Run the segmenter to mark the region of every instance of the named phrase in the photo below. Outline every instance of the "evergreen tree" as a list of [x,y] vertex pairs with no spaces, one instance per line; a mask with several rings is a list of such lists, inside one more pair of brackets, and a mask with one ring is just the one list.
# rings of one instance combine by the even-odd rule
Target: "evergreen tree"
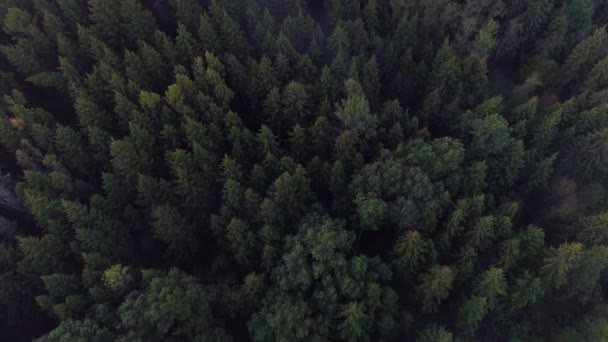
[[566,160],[567,167],[571,169],[574,175],[583,179],[587,179],[594,176],[604,177],[606,172],[605,169],[605,161],[608,144],[608,130],[604,129],[600,129],[590,133],[576,141],[571,150]]
[[602,39],[603,40],[605,33],[605,27],[597,29],[595,33],[577,45],[572,51],[564,63],[563,68],[564,82],[568,82],[581,73],[586,73],[592,65],[598,61],[601,56],[600,49]]
[[423,311],[431,313],[436,311],[439,304],[448,297],[455,277],[454,272],[447,266],[434,265],[429,271],[421,275],[420,280],[420,284],[418,288],[422,299]]

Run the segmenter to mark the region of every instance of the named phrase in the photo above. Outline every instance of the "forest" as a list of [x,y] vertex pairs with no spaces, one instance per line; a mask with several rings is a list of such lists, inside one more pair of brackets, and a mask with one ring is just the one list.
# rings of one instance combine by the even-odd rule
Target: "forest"
[[409,341],[432,342],[499,341],[608,342],[608,19],[607,0],[0,0],[0,341],[56,342],[254,341],[265,342],[326,341]]

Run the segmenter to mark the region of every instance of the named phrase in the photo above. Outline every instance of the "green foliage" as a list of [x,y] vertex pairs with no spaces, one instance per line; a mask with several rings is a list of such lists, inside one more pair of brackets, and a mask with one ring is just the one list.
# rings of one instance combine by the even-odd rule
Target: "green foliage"
[[103,272],[103,277],[104,285],[109,288],[113,290],[122,291],[128,290],[130,285],[134,280],[131,274],[131,270],[127,267],[120,265],[114,265]]
[[493,20],[489,20],[478,33],[476,39],[477,45],[481,52],[487,55],[491,53],[495,47],[497,43],[495,37],[495,35],[499,27],[497,22]]
[[504,276],[504,271],[499,268],[490,268],[479,276],[475,288],[475,293],[480,296],[485,298],[489,308],[493,308],[496,304],[500,296],[506,295],[507,285]]
[[597,62],[602,55],[600,51],[601,43],[605,34],[605,27],[601,27],[595,31],[592,35],[578,44],[572,51],[564,63],[563,67],[564,73],[564,81],[566,82],[571,80],[577,76],[577,74],[588,72],[591,67]]
[[606,308],[605,306],[600,306],[597,311],[577,321],[575,325],[563,329],[563,335],[570,340],[601,340],[608,337],[608,323],[605,318]]
[[441,94],[443,94],[448,91],[448,86],[451,86],[456,83],[461,71],[458,61],[451,46],[449,41],[446,39],[441,47],[438,51],[433,62],[432,71],[429,82],[429,89],[438,89]]
[[582,243],[565,243],[556,248],[551,248],[548,252],[544,260],[544,264],[541,269],[541,275],[545,285],[550,288],[558,288],[566,282],[568,274],[580,259],[583,247]]
[[453,341],[453,337],[452,333],[448,331],[445,327],[439,326],[434,326],[425,329],[419,333],[418,341],[425,342],[449,342]]
[[357,211],[361,221],[361,226],[365,229],[378,230],[380,225],[381,225],[387,210],[387,206],[382,200],[374,198],[366,198],[365,196],[360,195],[354,200],[357,204]]
[[577,222],[578,234],[578,239],[582,242],[589,245],[608,245],[608,213],[604,212],[599,214],[582,218]]
[[608,154],[608,129],[600,129],[590,133],[576,141],[570,152],[566,162],[566,167],[570,168],[573,174],[579,178],[585,179],[589,179],[595,176],[600,177],[607,177],[608,169],[606,169]]
[[439,304],[448,297],[455,277],[454,271],[447,266],[434,265],[428,272],[421,275],[418,290],[421,294],[423,309],[426,312],[435,312]]
[[[395,305],[398,297],[390,288],[383,284],[390,278],[390,273],[378,259],[348,254],[354,240],[352,234],[346,231],[339,222],[309,216],[300,228],[297,235],[288,237],[286,244],[286,251],[280,264],[273,273],[270,291],[264,300],[262,310],[255,313],[249,325],[249,329],[255,340],[275,339],[280,340],[298,339],[335,333],[345,339],[359,339],[364,337],[363,332],[372,329],[387,335],[391,333],[390,328],[396,318]],[[307,303],[301,299],[304,293],[312,291],[312,298],[320,299]],[[315,316],[312,312],[322,312],[321,316]],[[340,322],[338,326],[334,326],[333,320]]]
[[249,329],[253,339],[257,341],[273,340],[282,341],[296,340],[303,339],[310,336],[310,332],[312,321],[307,317],[309,314],[309,310],[305,302],[300,299],[294,302],[290,301],[286,298],[280,298],[273,302],[272,306],[268,308],[266,312],[254,315],[249,325]]
[[350,79],[345,82],[346,92],[349,96],[344,100],[343,100],[341,108],[338,109],[336,115],[343,123],[345,127],[351,130],[355,134],[362,137],[364,139],[370,139],[375,136],[376,132],[377,120],[376,116],[370,113],[369,104],[364,95],[360,84],[353,80]]
[[491,216],[485,216],[480,218],[474,226],[468,233],[467,236],[469,242],[474,248],[483,250],[490,244],[495,235],[495,217]]
[[414,163],[409,163],[404,159],[396,158],[386,153],[383,160],[365,166],[354,176],[350,186],[353,197],[357,198],[357,194],[363,194],[369,197],[383,198],[387,206],[388,215],[387,219],[393,225],[403,229],[416,228],[422,230],[433,229],[433,218],[441,211],[439,194],[442,184],[436,184],[431,181],[428,174],[423,171]]
[[528,305],[534,304],[543,294],[544,290],[541,284],[541,279],[527,272],[525,272],[521,277],[517,279],[513,285],[509,300],[509,311],[514,312]]
[[101,342],[114,340],[116,338],[114,334],[106,328],[100,327],[98,324],[91,320],[78,321],[70,320],[65,320],[60,323],[58,327],[53,330],[48,334],[37,340],[44,342],[61,342],[76,341],[81,342],[90,341]]
[[608,4],[602,0],[453,1],[155,0],[0,0],[0,307],[0,340],[83,341],[326,341],[605,340],[608,243],[606,180],[608,175],[608,62],[605,38]]
[[177,332],[185,338],[192,339],[224,338],[223,333],[219,331],[212,313],[212,305],[215,300],[215,293],[210,289],[205,288],[193,278],[176,269],[172,269],[168,272],[146,272],[142,274],[144,284],[141,292],[126,298],[118,309],[121,325],[129,332],[127,336],[131,338],[151,339],[164,338]]
[[179,212],[175,207],[168,205],[164,205],[154,209],[152,213],[153,236],[167,244],[167,252],[180,258],[184,258],[191,255],[196,251],[197,247],[196,241],[193,234],[193,228]]
[[533,256],[540,252],[543,247],[545,243],[545,232],[541,228],[531,225],[525,230],[520,233],[519,238],[521,242],[522,254],[529,256]]
[[419,269],[423,263],[428,262],[435,252],[432,241],[423,238],[418,231],[410,230],[401,235],[396,242],[393,248],[393,252],[397,266],[399,271],[413,273]]
[[487,299],[484,297],[477,296],[473,296],[465,300],[465,301],[460,307],[458,311],[458,323],[460,327],[464,330],[466,334],[473,335],[486,315],[488,310]]

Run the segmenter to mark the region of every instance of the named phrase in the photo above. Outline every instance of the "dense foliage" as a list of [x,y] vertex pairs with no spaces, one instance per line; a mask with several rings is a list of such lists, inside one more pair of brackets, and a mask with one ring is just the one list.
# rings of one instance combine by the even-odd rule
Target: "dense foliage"
[[421,341],[608,341],[608,169],[608,60],[605,23],[608,19],[607,0],[31,0],[4,0],[0,2],[0,130],[2,178],[0,196],[0,336],[1,340],[80,341],[312,341],[335,340],[362,341],[416,340]]

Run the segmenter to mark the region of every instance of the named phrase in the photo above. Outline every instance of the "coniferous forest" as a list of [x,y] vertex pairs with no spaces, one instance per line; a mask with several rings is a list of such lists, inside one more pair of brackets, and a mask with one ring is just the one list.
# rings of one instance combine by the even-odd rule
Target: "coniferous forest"
[[608,0],[1,0],[0,15],[0,341],[80,342],[131,341],[464,341],[608,341],[608,69]]

